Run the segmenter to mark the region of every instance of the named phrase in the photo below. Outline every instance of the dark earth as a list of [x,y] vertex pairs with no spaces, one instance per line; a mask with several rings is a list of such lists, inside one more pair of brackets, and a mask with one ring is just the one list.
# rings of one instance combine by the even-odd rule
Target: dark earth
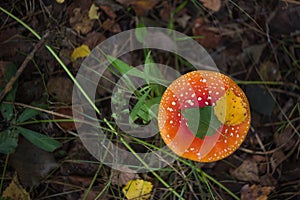
[[[152,183],[153,188],[148,199],[179,199],[175,192],[183,199],[241,199],[245,200],[284,199],[300,199],[300,34],[300,0],[267,0],[263,1],[229,0],[92,0],[83,1],[79,0],[61,2],[53,0],[13,0],[0,2],[0,91],[9,84],[8,71],[14,65],[17,70],[23,68],[5,97],[0,99],[0,104],[12,108],[12,117],[8,120],[5,114],[0,112],[0,199],[126,199],[122,189],[129,180],[141,179]],[[78,136],[73,123],[62,119],[67,116],[72,117],[71,102],[73,83],[66,71],[45,45],[50,46],[66,66],[70,73],[75,76],[85,55],[74,56],[74,50],[84,44],[91,50],[106,39],[118,33],[142,26],[170,28],[192,37],[208,51],[221,72],[233,78],[245,92],[250,103],[252,120],[250,129],[245,141],[235,153],[220,161],[209,163],[198,163],[183,159],[179,160],[156,172],[157,176],[150,172],[137,174],[118,171],[101,164],[86,150]],[[59,141],[59,147],[47,152],[19,133],[14,139],[15,145],[10,153],[5,153],[10,135],[4,136],[4,130],[12,130],[19,125]],[[98,119],[105,118],[113,122],[110,107],[110,98],[118,76],[108,70],[105,74],[106,80],[101,80],[97,89],[97,101],[101,114]],[[170,53],[152,50],[151,54],[156,63],[172,66],[183,74],[192,70],[191,66]],[[130,65],[136,66],[145,62],[145,55],[143,51],[134,51],[119,58]],[[41,109],[39,113],[18,125],[12,122],[31,106]],[[129,138],[125,138],[135,151],[145,151],[145,147]],[[145,140],[152,144],[162,144],[159,135]],[[15,98],[7,98],[14,87],[16,91]],[[32,28],[42,39],[37,38],[27,27]],[[9,13],[17,17],[19,22],[8,15]],[[131,100],[132,107],[136,103],[136,99]],[[137,123],[144,123],[142,119],[137,119]],[[158,177],[168,184],[168,188]],[[111,139],[117,142],[118,136]]]

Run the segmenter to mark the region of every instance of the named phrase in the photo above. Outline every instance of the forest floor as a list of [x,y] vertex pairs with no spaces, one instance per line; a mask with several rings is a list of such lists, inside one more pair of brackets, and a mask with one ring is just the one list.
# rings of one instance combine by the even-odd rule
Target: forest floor
[[[12,83],[4,98],[0,97],[0,193],[1,199],[124,199],[129,198],[124,189],[125,185],[131,180],[140,180],[130,192],[134,194],[151,193],[135,199],[260,199],[300,199],[300,30],[300,2],[291,0],[264,1],[208,0],[94,0],[80,1],[29,0],[23,1],[0,2],[0,91],[5,91],[4,87]],[[134,173],[128,169],[121,171],[113,169],[94,158],[84,146],[72,121],[66,117],[72,117],[72,93],[74,82],[71,77],[77,74],[85,57],[99,44],[117,34],[138,27],[155,27],[168,28],[190,36],[205,48],[214,61],[220,72],[233,78],[246,94],[250,104],[252,121],[248,135],[238,150],[228,157],[217,162],[201,163],[180,159],[159,170]],[[126,143],[132,146],[131,152],[145,151],[145,145],[148,153],[152,151],[151,147],[164,144],[159,135],[137,142],[116,126],[110,109],[112,93],[118,79],[118,74],[107,70],[96,91],[97,106],[101,112],[97,116],[105,130],[116,131],[126,139],[119,142],[117,136],[112,137],[113,142],[126,149]],[[152,59],[157,63],[171,66],[182,74],[192,70],[191,65],[168,52],[151,50]],[[146,56],[144,51],[138,50],[124,55],[118,58],[132,67],[145,63]],[[167,40],[166,36],[156,35],[153,40],[157,42]],[[14,82],[9,82],[17,70],[20,74]],[[134,104],[141,101],[132,100],[130,109],[133,113]],[[137,113],[137,122],[144,123],[143,118]],[[147,184],[151,185],[148,192],[144,190]],[[105,119],[114,127],[107,126]]]

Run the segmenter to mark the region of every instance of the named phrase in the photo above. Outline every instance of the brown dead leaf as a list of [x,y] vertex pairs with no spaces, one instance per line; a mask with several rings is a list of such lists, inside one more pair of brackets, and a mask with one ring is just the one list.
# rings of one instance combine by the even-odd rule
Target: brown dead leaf
[[98,32],[93,31],[89,33],[88,33],[86,37],[86,41],[85,39],[84,44],[85,44],[91,49],[95,48],[96,46],[106,39],[104,35],[103,34]]
[[170,14],[174,8],[173,9],[169,2],[165,1],[163,1],[162,4],[162,9],[160,11],[160,18],[165,22],[169,22],[170,18]]
[[283,151],[287,151],[294,147],[294,146],[297,141],[294,137],[293,139],[294,133],[293,129],[289,126],[285,128],[283,132],[279,132],[277,131],[274,135],[274,141],[277,147],[283,147],[281,148]]
[[89,11],[87,10],[81,10],[81,8],[75,8],[71,17],[70,18],[70,24],[73,28],[73,29],[79,33],[84,34],[86,34],[91,31],[94,24],[95,20],[89,18]]
[[[76,130],[76,129],[75,125],[73,121],[69,122],[61,121],[62,122],[57,122],[57,123],[63,130],[67,131]],[[72,117],[73,116],[72,109],[70,108],[60,108],[54,111],[60,114]],[[69,118],[65,118],[55,115],[53,115],[53,117],[55,120],[59,120],[60,119],[65,120]],[[76,123],[79,125],[80,127],[80,123]]]
[[276,186],[278,181],[278,180],[273,177],[270,173],[268,173],[260,177],[260,184],[263,186]]
[[205,7],[215,12],[219,11],[221,7],[221,0],[200,0],[200,2],[202,2]]
[[15,174],[11,182],[8,187],[4,190],[2,197],[11,199],[16,200],[31,200],[30,195],[23,187],[19,182],[17,175]]
[[68,182],[74,185],[82,187],[87,187],[89,186],[91,182],[93,177],[75,176],[77,175],[69,175],[68,177],[67,175]]
[[59,56],[61,60],[62,60],[65,65],[67,65],[71,63],[71,59],[70,59],[72,51],[73,50],[67,49],[63,49],[59,52]]
[[244,185],[241,190],[241,200],[266,200],[268,199],[268,195],[274,190],[274,187],[263,187],[259,185],[255,185],[250,186],[247,184],[248,185]]
[[90,8],[92,4],[92,0],[84,0],[86,1],[78,0],[73,0],[71,4],[67,7],[67,13],[70,17],[73,13],[73,10],[77,8],[79,8],[83,11],[88,11]]
[[206,48],[215,48],[220,44],[221,38],[220,34],[208,29],[205,24],[205,20],[202,18],[197,18],[194,23],[192,30],[194,36],[199,36],[199,38],[194,39],[197,41]]
[[59,102],[67,103],[68,104],[72,102],[72,95],[73,87],[73,83],[70,79],[63,77],[50,77],[47,84],[48,93]]
[[[14,61],[16,61],[16,59],[21,59],[15,56],[19,54],[16,52],[22,52],[26,54],[27,53],[31,51],[32,51],[32,41],[29,41],[24,38],[20,35],[17,34],[13,35],[14,33],[14,31],[10,29],[0,30],[0,49],[2,49],[2,51],[0,51],[0,56],[1,58],[5,58],[14,57]],[[9,36],[9,38],[4,37],[6,36]],[[4,41],[1,41],[3,37]],[[24,59],[22,55],[22,60]]]
[[37,147],[30,142],[25,139],[21,137],[19,140],[19,143],[15,153],[9,157],[9,164],[16,170],[19,177],[21,183],[26,187],[39,185],[41,180],[47,176],[49,172],[57,166],[57,164],[52,153],[47,152]]
[[[103,200],[106,199],[110,199],[108,198],[110,197],[106,196],[109,190],[105,190],[105,185],[101,184],[100,184],[96,186],[95,186],[90,189],[88,189],[83,193],[82,194],[80,199],[84,199],[85,195],[87,194],[84,193],[89,192],[88,193],[85,199],[88,200],[103,199]],[[99,193],[103,193],[101,194],[101,198],[97,198],[99,194]]]
[[280,149],[276,151],[272,154],[271,160],[270,158],[272,166],[273,170],[274,170],[283,162],[287,159],[286,153],[285,155]]
[[117,33],[121,32],[121,28],[120,28],[119,24],[117,24],[114,20],[110,19],[106,19],[103,23],[102,25],[104,30],[107,30],[113,33]]
[[102,9],[105,13],[106,14],[112,19],[115,19],[117,16],[112,7],[108,5],[100,5],[101,11]]
[[278,4],[276,9],[274,15],[270,15],[271,17],[272,18],[268,19],[268,23],[270,28],[270,34],[275,35],[287,35],[300,30],[300,25],[299,21],[300,15],[300,6],[292,3],[288,3],[281,0]]
[[115,185],[121,186],[125,185],[128,181],[135,179],[141,179],[139,178],[141,177],[132,170],[132,174],[127,171],[131,171],[128,167],[123,167],[127,169],[122,170],[122,168],[121,168],[118,170],[112,170],[112,172],[114,175],[112,177],[112,184]]
[[233,170],[230,171],[230,172],[236,179],[244,181],[255,182],[259,182],[258,171],[257,164],[254,160],[246,159],[248,160],[244,160],[242,164],[237,168]]
[[137,15],[141,16],[146,15],[149,10],[153,9],[153,7],[160,1],[158,0],[115,0],[118,2],[126,6],[132,6]]

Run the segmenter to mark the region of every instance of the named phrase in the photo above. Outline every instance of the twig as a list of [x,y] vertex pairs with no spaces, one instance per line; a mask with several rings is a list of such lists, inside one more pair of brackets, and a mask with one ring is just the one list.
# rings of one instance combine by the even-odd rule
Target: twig
[[34,47],[34,48],[27,56],[20,67],[17,71],[15,75],[16,76],[11,77],[11,78],[3,90],[0,95],[0,102],[2,101],[5,96],[12,88],[17,79],[18,79],[25,69],[30,60],[34,57],[35,52],[44,44],[45,39],[48,35],[50,33],[46,33],[41,39]]

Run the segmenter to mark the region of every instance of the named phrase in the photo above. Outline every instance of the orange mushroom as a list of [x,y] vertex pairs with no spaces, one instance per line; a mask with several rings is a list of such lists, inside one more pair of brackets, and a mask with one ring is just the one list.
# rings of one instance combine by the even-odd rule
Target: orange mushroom
[[161,136],[168,147],[178,155],[182,157],[201,162],[213,162],[225,158],[234,152],[241,144],[247,135],[250,125],[251,118],[249,104],[247,99],[244,93],[238,85],[229,77],[217,72],[200,70],[188,73],[178,78],[167,88],[162,97],[159,108],[158,119],[158,124]]

